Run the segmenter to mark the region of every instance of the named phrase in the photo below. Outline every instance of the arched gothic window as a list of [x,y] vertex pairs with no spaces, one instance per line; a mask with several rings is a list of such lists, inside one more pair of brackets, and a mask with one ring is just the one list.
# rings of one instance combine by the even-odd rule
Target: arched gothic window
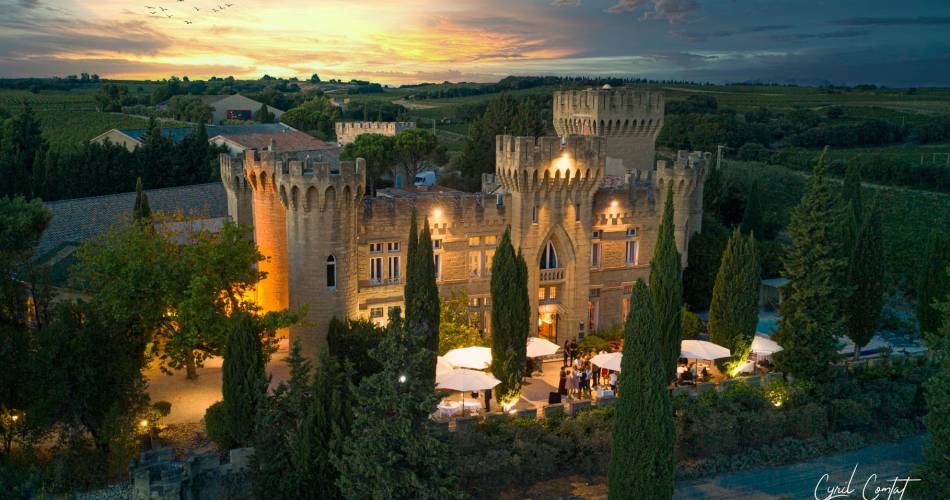
[[559,267],[558,259],[553,242],[549,241],[546,245],[542,253],[540,263],[540,269],[554,269]]
[[326,279],[327,287],[331,289],[336,289],[336,264],[335,257],[331,254],[326,261]]

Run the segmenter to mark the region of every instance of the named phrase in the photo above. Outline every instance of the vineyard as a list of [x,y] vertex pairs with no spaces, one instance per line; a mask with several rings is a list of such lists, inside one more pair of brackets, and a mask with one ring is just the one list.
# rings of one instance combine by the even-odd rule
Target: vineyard
[[143,128],[148,124],[146,119],[111,113],[103,113],[95,111],[65,111],[43,110],[35,113],[41,124],[44,136],[54,150],[72,147],[88,141],[100,134],[114,128]]
[[88,92],[64,91],[47,91],[36,93],[23,90],[0,90],[0,107],[12,111],[28,103],[36,111],[43,110],[76,110],[95,111],[94,93]]
[[921,263],[921,257],[926,254],[926,247],[932,232],[936,229],[950,228],[950,195],[897,188],[875,188],[865,196],[876,195],[882,209],[885,247],[885,253],[890,274],[907,285],[913,286]]

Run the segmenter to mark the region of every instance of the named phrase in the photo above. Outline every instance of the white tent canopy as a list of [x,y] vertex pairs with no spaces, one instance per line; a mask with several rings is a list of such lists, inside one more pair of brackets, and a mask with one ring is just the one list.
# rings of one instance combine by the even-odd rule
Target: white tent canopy
[[683,340],[681,343],[681,350],[680,357],[690,359],[714,360],[731,356],[729,349],[707,341],[695,340]]
[[622,353],[616,352],[604,353],[596,355],[591,359],[591,363],[602,368],[619,372],[621,369]]
[[454,367],[482,370],[490,366],[492,360],[491,349],[486,347],[468,347],[450,350],[442,357]]
[[457,368],[451,371],[437,376],[437,388],[463,392],[477,391],[490,389],[502,382],[493,376],[481,371],[461,368]]
[[782,347],[769,337],[762,334],[756,334],[751,344],[751,352],[764,355],[770,355],[783,350]]
[[551,355],[557,352],[560,347],[556,344],[540,337],[530,337],[527,341],[527,357],[530,358],[541,357]]

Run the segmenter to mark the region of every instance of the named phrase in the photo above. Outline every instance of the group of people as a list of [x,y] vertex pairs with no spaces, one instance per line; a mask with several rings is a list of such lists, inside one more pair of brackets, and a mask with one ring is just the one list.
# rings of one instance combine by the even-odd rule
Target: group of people
[[564,348],[564,364],[560,369],[558,391],[563,396],[569,395],[573,397],[590,397],[593,388],[608,384],[615,393],[617,388],[617,372],[594,366],[590,361],[591,357],[590,353],[581,353],[576,342],[572,340]]
[[677,367],[677,382],[682,385],[687,385],[710,380],[710,374],[705,366],[699,371],[696,363],[688,364],[686,360],[681,359]]

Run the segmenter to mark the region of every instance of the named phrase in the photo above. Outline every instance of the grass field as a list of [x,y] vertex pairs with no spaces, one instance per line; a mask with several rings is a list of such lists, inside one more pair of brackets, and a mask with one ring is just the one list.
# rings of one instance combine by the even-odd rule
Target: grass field
[[950,195],[898,188],[885,188],[873,187],[873,192],[877,194],[882,209],[885,247],[888,268],[896,279],[905,280],[905,284],[914,287],[919,270],[931,233],[935,230],[947,231],[950,226]]

